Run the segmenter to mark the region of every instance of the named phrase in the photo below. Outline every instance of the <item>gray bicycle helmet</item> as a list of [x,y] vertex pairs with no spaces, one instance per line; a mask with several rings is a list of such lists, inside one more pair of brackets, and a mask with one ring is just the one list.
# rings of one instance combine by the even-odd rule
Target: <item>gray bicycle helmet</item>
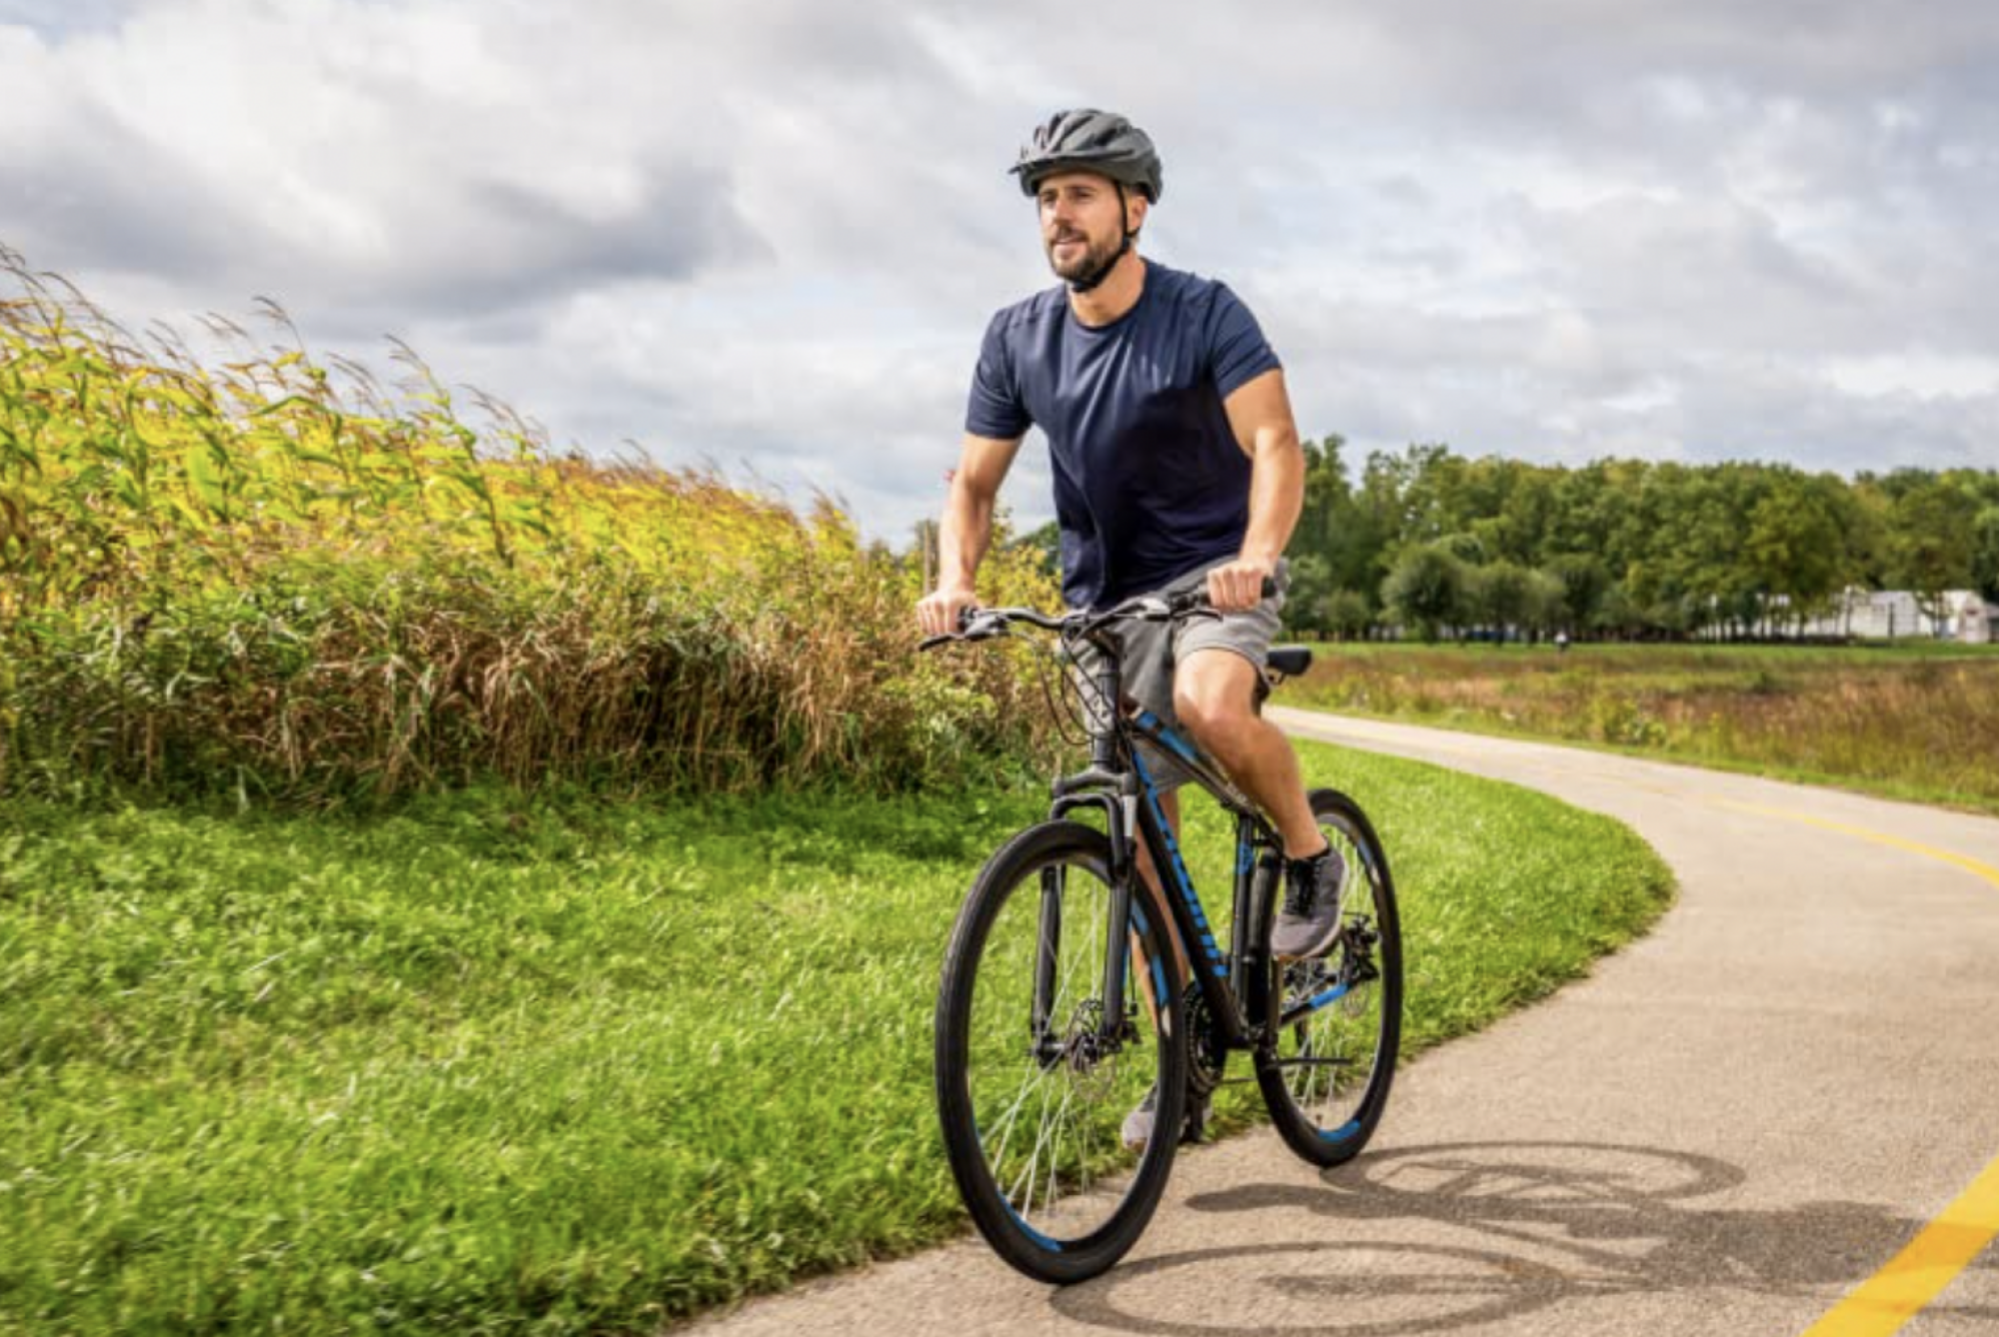
[[1142,193],[1156,205],[1163,189],[1160,158],[1149,136],[1119,115],[1089,108],[1060,111],[1035,130],[1032,144],[1022,148],[1012,172],[1018,176],[1023,192],[1032,198],[1044,177],[1063,170],[1090,170]]

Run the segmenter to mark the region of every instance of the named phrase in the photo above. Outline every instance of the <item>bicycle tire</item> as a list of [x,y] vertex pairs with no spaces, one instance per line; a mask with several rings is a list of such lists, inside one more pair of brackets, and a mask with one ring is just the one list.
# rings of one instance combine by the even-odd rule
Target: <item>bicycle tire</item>
[[[1259,1085],[1276,1128],[1294,1154],[1325,1168],[1349,1161],[1367,1145],[1386,1107],[1399,1049],[1403,980],[1399,919],[1387,857],[1359,805],[1339,792],[1323,788],[1308,795],[1319,825],[1347,861],[1349,870],[1341,940],[1324,958],[1309,962],[1272,962],[1265,991],[1269,1039],[1253,1057]],[[1335,1000],[1286,1027],[1277,1024],[1289,1006],[1343,987]]]
[[[1164,1192],[1178,1137],[1154,1135],[1137,1151],[1122,1146],[1121,1123],[1151,1082],[1157,1094],[1153,1128],[1179,1130],[1184,1113],[1186,1057],[1179,973],[1155,915],[1134,903],[1131,925],[1138,947],[1126,972],[1126,1016],[1133,1021],[1134,1038],[1105,1057],[1087,1039],[1101,1015],[1110,887],[1110,845],[1104,833],[1078,823],[1054,820],[1026,829],[1003,846],[979,873],[958,916],[946,955],[935,1030],[935,1081],[944,1148],[961,1196],[979,1232],[1008,1264],[1036,1280],[1060,1284],[1082,1281],[1110,1269],[1135,1243]],[[1061,1056],[1037,1055],[1032,1024],[1039,943],[1052,937],[1047,974],[1054,984],[1048,1027]],[[1052,934],[1043,933],[1051,889],[1058,910]]]

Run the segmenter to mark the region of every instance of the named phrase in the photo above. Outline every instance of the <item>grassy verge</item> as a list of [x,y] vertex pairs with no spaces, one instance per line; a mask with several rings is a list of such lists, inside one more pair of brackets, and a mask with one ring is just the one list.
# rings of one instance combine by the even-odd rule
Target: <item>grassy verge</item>
[[1999,812],[1999,771],[1990,762],[1999,745],[1999,648],[1914,644],[1883,647],[1582,646],[1561,655],[1546,647],[1336,645],[1324,647],[1310,676],[1286,691],[1291,704],[1478,732],[1549,739],[1986,812]]
[[[986,851],[1041,806],[1021,793],[969,804],[824,797],[616,806],[489,793],[422,800],[392,818],[216,818],[177,808],[95,814],[24,801],[0,810],[0,1328],[97,1332],[629,1332],[805,1273],[913,1249],[962,1228],[930,1113],[928,1028],[940,954],[961,891]],[[1536,795],[1402,762],[1306,746],[1308,773],[1356,793],[1377,817],[1404,893],[1413,1051],[1469,1030],[1583,972],[1591,958],[1637,934],[1666,902],[1668,875],[1624,829]],[[1219,891],[1226,853],[1196,830],[1197,876]]]

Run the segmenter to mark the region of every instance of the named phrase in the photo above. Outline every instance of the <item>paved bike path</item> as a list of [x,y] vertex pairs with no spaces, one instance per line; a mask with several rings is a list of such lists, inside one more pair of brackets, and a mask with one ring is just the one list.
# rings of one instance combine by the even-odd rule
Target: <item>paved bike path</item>
[[[1184,1154],[1147,1236],[1116,1271],[1061,1291],[1017,1277],[974,1239],[792,1292],[695,1325],[702,1333],[1233,1333],[1639,1335],[1930,1337],[1999,1333],[1999,864],[1999,821],[1814,789],[1570,749],[1273,709],[1270,716],[1296,735],[1404,755],[1533,787],[1631,824],[1676,870],[1681,898],[1651,936],[1600,963],[1591,977],[1477,1035],[1442,1047],[1400,1072],[1387,1116],[1367,1154],[1334,1172],[1313,1172],[1264,1130]],[[1420,988],[1421,942],[1409,942],[1408,971]]]

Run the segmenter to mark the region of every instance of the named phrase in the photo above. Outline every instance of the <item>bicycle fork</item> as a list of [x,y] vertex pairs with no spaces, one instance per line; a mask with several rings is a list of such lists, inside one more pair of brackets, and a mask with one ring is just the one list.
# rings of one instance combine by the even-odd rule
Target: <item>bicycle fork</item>
[[[1062,936],[1066,929],[1085,927],[1065,924],[1065,870],[1058,866],[1042,870],[1038,936],[1030,1023],[1035,1056],[1045,1069],[1066,1061],[1081,1070],[1115,1053],[1137,1030],[1126,1014],[1126,974],[1131,964],[1133,899],[1128,879],[1114,880],[1105,923],[1106,949],[1099,992],[1078,1009],[1095,1011],[1097,1016],[1055,1017],[1053,1004],[1058,990]],[[1165,988],[1163,969],[1154,962],[1154,991]]]

